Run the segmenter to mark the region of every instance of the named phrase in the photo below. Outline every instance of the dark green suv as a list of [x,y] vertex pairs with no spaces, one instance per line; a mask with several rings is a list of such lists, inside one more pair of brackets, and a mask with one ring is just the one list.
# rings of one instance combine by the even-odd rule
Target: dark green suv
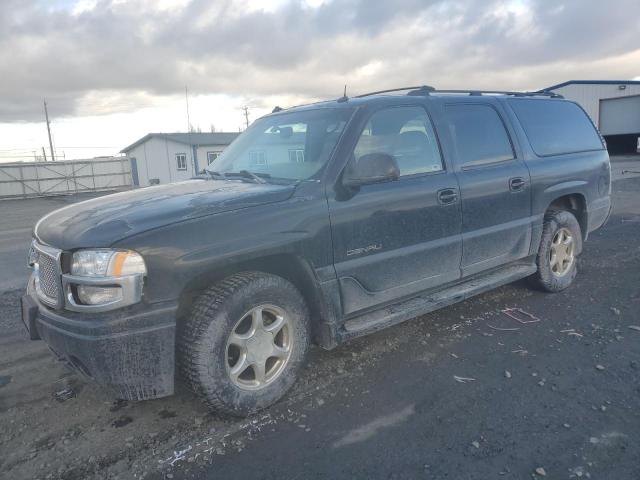
[[144,188],[78,203],[46,215],[34,228],[30,262],[34,269],[22,302],[23,318],[32,339],[43,339],[53,351],[85,376],[125,399],[145,399],[173,394],[175,380],[182,379],[213,408],[242,416],[274,403],[289,389],[301,368],[311,342],[328,349],[350,339],[400,322],[529,275],[535,285],[553,293],[568,287],[577,273],[577,259],[590,232],[604,224],[610,211],[610,163],[603,141],[585,112],[576,104],[553,95],[506,92],[446,91],[413,87],[275,111],[253,123],[199,178],[173,184]]

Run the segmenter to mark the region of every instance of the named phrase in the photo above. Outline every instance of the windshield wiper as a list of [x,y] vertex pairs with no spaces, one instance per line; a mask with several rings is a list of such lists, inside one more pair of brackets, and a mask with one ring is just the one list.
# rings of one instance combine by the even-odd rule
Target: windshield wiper
[[227,179],[224,173],[215,171],[205,170],[213,179],[220,178],[224,180],[226,180]]
[[262,184],[267,183],[266,178],[271,178],[271,174],[261,173],[255,173],[244,169],[237,172],[226,172],[225,176],[239,176],[251,180],[255,181],[257,183]]
[[265,179],[265,178],[269,178],[272,176],[268,174],[261,174],[261,176],[255,173],[251,172],[247,170],[239,170],[241,174],[247,177],[253,178],[256,182],[261,183],[267,183]]

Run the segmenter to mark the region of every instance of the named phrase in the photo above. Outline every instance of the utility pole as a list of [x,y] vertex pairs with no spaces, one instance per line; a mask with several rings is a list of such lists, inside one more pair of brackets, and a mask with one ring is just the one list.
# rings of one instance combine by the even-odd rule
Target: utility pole
[[[47,127],[49,144],[50,148],[51,160],[55,162],[55,159],[52,141],[51,133],[50,128],[50,124],[48,115],[46,99],[44,102],[44,108]],[[46,154],[45,156],[45,162],[46,160]]]
[[43,145],[42,149],[43,157],[45,162],[47,161],[46,150],[45,152],[45,148]]
[[245,123],[247,129],[249,126],[249,111],[248,106],[244,106],[243,108],[245,119]]
[[187,126],[187,133],[189,141],[189,147],[191,151],[190,156],[191,158],[191,162],[194,174],[197,174],[196,160],[195,153],[196,148],[193,144],[191,140],[191,136],[192,130],[190,120],[189,108],[188,97],[188,88],[185,84],[185,100],[186,104]]
[[185,98],[186,106],[187,126],[187,132],[189,133],[191,132],[191,128],[189,111],[188,94],[188,90],[186,84],[185,86]]

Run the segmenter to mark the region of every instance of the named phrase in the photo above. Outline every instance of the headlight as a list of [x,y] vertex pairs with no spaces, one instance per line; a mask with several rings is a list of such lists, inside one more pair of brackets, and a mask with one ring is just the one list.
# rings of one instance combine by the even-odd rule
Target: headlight
[[141,300],[143,279],[146,274],[146,268],[145,263],[141,255],[132,251],[124,251],[101,249],[97,250],[81,250],[74,253],[71,260],[70,275],[63,275],[63,282],[66,286],[67,309],[80,310],[104,311],[136,303]]
[[71,265],[71,275],[94,277],[117,277],[126,275],[141,274],[146,274],[146,267],[143,259],[138,253],[131,251],[95,250],[83,250],[74,252]]

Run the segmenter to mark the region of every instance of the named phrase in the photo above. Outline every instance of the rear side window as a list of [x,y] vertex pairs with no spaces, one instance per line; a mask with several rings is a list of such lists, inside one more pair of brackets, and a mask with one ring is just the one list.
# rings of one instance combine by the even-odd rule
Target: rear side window
[[474,104],[454,104],[446,106],[446,114],[449,128],[457,153],[461,168],[465,168],[486,165],[510,160],[514,158],[513,148],[504,124],[495,109],[488,105]]
[[535,153],[539,156],[547,156],[593,150],[600,150],[604,148],[596,130],[584,111],[574,103],[560,100],[520,99],[510,99],[509,102],[520,122]]

